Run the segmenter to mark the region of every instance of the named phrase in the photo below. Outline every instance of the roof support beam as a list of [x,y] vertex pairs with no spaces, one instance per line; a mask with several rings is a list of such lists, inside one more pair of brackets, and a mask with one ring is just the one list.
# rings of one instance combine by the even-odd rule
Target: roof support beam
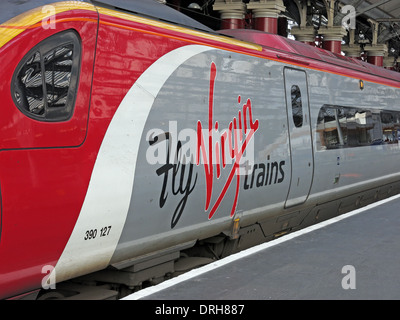
[[362,15],[363,14],[369,11],[386,3],[392,0],[382,0],[365,8],[360,11],[357,12],[356,16]]
[[378,22],[400,22],[400,18],[379,18],[375,20]]

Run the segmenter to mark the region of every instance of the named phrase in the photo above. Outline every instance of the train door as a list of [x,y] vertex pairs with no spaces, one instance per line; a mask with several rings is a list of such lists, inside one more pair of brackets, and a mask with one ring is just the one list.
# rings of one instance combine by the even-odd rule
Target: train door
[[[15,44],[17,48],[28,52],[23,56],[16,49],[14,55],[16,62],[6,70],[12,75],[11,82],[11,96],[7,95],[6,108],[0,121],[1,134],[0,149],[14,150],[19,149],[58,148],[80,146],[85,139],[87,130],[93,66],[96,41],[96,23],[88,22],[89,26],[77,31],[72,29],[63,30],[48,36],[39,43],[22,41]],[[29,52],[25,47],[30,48]]]
[[308,95],[307,76],[306,72],[290,68],[284,68],[284,74],[285,92],[288,121],[289,139],[291,153],[291,181],[285,205],[285,207],[289,207],[301,204],[305,202],[308,196],[312,184],[314,167],[313,156],[311,132],[310,111]]

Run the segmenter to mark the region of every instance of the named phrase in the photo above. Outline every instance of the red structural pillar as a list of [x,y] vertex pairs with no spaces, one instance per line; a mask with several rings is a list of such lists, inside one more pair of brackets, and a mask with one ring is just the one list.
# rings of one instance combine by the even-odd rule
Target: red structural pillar
[[221,21],[222,19],[221,25],[221,29],[242,29],[246,26],[245,25],[244,15],[239,13],[226,12],[221,14]]
[[371,44],[373,45],[368,45],[364,48],[368,55],[367,58],[367,62],[377,66],[383,67],[384,57],[388,50],[386,45],[384,44]]
[[318,32],[323,38],[322,48],[330,51],[337,54],[341,54],[341,44],[343,37],[347,35],[347,31],[344,27],[340,26],[329,26],[325,28],[320,28]]
[[247,9],[252,10],[254,22],[254,29],[275,34],[278,34],[278,18],[280,14],[286,10],[282,0],[267,0],[259,1],[251,0],[247,5]]
[[323,41],[322,48],[326,50],[330,51],[334,53],[340,54],[341,52],[341,39],[339,40],[328,40],[324,39]]
[[367,58],[367,62],[374,65],[378,66],[383,67],[383,56],[370,56],[370,54]]
[[245,24],[245,16],[246,8],[244,3],[240,0],[233,0],[229,1],[221,0],[216,0],[213,6],[213,9],[220,12],[221,16],[221,29],[240,29],[244,28]]
[[254,19],[254,29],[262,31],[271,33],[276,34],[278,33],[278,22],[277,24],[278,19],[273,17],[257,17],[255,18]]

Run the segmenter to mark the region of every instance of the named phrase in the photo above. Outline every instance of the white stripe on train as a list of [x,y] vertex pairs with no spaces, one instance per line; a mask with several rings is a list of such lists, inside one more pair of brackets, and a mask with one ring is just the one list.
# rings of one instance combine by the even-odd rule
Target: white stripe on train
[[[138,79],[124,98],[117,110],[108,128],[96,159],[86,196],[78,219],[67,244],[50,277],[58,282],[106,268],[113,255],[121,235],[127,216],[132,194],[137,157],[140,141],[149,112],[160,90],[171,74],[188,59],[200,53],[214,49],[209,47],[197,45],[192,45],[179,48],[168,53],[152,64]],[[105,236],[100,236],[101,228],[107,228]]]

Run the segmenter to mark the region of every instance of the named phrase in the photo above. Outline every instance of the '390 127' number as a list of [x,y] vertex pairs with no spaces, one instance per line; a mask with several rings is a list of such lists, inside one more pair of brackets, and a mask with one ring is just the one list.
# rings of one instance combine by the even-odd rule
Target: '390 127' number
[[[97,229],[90,229],[85,232],[85,235],[84,240],[88,240],[95,239],[98,233]],[[102,228],[101,228],[99,233],[99,237],[101,237],[108,236],[110,232],[111,228],[111,226],[107,226]]]

